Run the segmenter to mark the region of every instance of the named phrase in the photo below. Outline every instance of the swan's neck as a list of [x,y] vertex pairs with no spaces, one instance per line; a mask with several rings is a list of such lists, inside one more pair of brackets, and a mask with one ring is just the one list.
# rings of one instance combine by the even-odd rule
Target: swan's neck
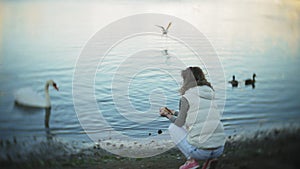
[[48,89],[50,84],[48,83],[46,83],[45,88],[45,96],[47,108],[48,107],[52,106],[51,105],[49,93],[49,89]]

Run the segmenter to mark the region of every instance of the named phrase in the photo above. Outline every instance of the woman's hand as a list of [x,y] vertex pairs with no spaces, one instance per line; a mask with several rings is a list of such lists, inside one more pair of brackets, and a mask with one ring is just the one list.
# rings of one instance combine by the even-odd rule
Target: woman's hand
[[159,114],[162,116],[166,116],[168,112],[165,110],[165,107],[161,107],[159,111]]
[[166,107],[161,107],[160,110],[159,114],[162,116],[166,117],[168,115],[173,115],[174,114],[172,110],[171,110]]

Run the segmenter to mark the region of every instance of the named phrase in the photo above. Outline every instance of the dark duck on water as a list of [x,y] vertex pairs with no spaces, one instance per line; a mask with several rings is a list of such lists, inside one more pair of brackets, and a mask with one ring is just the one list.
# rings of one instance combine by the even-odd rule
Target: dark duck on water
[[238,86],[238,82],[239,81],[235,80],[235,75],[233,75],[232,79],[233,80],[228,82],[233,86],[231,87],[237,87]]
[[256,74],[254,72],[253,77],[253,79],[246,79],[245,81],[245,85],[254,85],[255,81]]

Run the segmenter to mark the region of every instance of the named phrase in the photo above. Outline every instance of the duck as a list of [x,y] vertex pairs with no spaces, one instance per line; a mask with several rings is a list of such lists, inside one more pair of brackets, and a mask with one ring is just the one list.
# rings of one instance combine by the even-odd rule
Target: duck
[[239,81],[235,80],[235,75],[233,75],[232,78],[232,80],[228,82],[233,86],[231,87],[238,87],[238,82]]
[[50,108],[51,106],[49,91],[49,86],[51,85],[55,90],[59,91],[59,90],[56,83],[52,80],[47,80],[45,86],[44,91],[45,93],[45,97],[40,96],[37,92],[34,91],[30,88],[22,88],[16,91],[15,94],[15,102],[16,104],[28,107],[45,108]]
[[253,79],[246,79],[245,81],[245,85],[254,85],[255,81],[256,74],[254,72],[253,77]]

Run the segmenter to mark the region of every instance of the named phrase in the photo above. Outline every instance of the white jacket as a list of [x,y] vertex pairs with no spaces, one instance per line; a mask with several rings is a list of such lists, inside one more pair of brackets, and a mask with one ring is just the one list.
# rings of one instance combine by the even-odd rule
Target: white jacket
[[186,126],[188,130],[187,141],[192,145],[198,148],[216,148],[222,146],[224,146],[226,138],[224,132],[223,126],[220,120],[221,115],[214,100],[214,91],[210,87],[206,86],[198,86],[187,90],[183,96],[186,98],[189,104],[189,109],[187,113],[186,122]]

